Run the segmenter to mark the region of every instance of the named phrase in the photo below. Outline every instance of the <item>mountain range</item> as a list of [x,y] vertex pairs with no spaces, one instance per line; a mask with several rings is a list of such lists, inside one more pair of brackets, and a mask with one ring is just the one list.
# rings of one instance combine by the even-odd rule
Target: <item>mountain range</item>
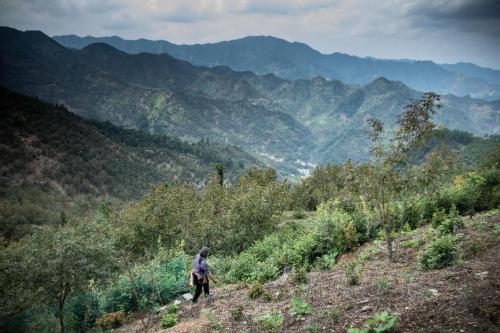
[[290,80],[303,79],[311,79],[320,75],[328,79],[337,79],[349,84],[366,84],[381,76],[391,80],[401,81],[410,88],[421,91],[432,91],[442,94],[452,94],[458,96],[469,96],[489,100],[500,99],[500,71],[481,67],[470,63],[446,64],[441,65],[430,61],[398,60],[388,60],[369,57],[363,58],[341,53],[323,54],[302,43],[291,43],[285,40],[270,36],[251,36],[239,39],[209,44],[178,45],[162,40],[154,41],[145,39],[127,40],[116,36],[110,37],[80,37],[73,35],[53,36],[56,41],[67,47],[81,49],[93,43],[102,42],[128,53],[135,54],[144,52],[158,54],[167,53],[178,59],[185,60],[195,65],[206,66],[226,65],[235,70],[251,71],[257,74],[272,73],[279,77]]
[[234,182],[245,168],[261,165],[257,159],[237,147],[203,141],[195,143],[188,143],[163,135],[153,135],[140,131],[120,128],[108,123],[102,123],[84,119],[70,112],[63,106],[46,103],[34,98],[15,93],[0,87],[0,113],[2,120],[0,127],[1,144],[0,149],[0,183],[4,186],[40,185],[47,191],[55,191],[73,196],[86,193],[98,196],[111,196],[125,200],[137,198],[158,183],[180,181],[201,184],[210,173],[215,173],[215,163],[223,163],[226,168],[227,180]]
[[[350,85],[337,80],[328,80],[320,76],[309,79],[287,80],[272,74],[257,75],[249,71],[237,71],[225,66],[210,67],[193,65],[189,62],[177,59],[168,54],[153,54],[149,53],[129,54],[104,43],[91,44],[81,49],[68,49],[39,31],[22,32],[11,28],[0,28],[0,83],[8,88],[52,102],[66,105],[69,110],[86,118],[110,122],[116,125],[194,141],[206,138],[218,142],[239,146],[275,165],[285,177],[304,174],[317,163],[341,162],[347,159],[365,160],[369,157],[366,131],[366,119],[375,116],[392,126],[405,105],[422,94],[400,82],[378,78],[365,85]],[[434,119],[437,123],[448,128],[468,131],[478,135],[500,133],[500,102],[490,102],[474,98],[443,95],[442,100],[443,107]]]

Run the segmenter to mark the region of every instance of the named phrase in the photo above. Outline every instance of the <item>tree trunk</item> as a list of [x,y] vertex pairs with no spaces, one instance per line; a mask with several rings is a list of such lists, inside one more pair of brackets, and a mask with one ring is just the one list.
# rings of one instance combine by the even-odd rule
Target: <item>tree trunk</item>
[[386,235],[386,239],[388,255],[390,263],[391,262],[395,262],[394,249],[393,251],[392,240],[392,233],[390,229],[386,226],[384,226],[384,230]]
[[59,301],[59,315],[60,329],[60,333],[64,333],[65,332],[64,319],[64,299],[63,299]]

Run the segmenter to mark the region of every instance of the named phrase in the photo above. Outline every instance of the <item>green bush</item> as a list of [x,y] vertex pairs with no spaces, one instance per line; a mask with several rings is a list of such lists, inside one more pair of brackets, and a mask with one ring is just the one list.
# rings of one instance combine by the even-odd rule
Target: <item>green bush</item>
[[242,305],[240,305],[235,308],[236,309],[231,310],[231,317],[234,321],[239,322],[243,319],[243,311],[244,309]]
[[265,292],[263,287],[261,283],[260,282],[257,282],[253,283],[248,294],[248,298],[251,299],[256,299],[262,296],[264,293]]
[[179,310],[179,306],[175,304],[169,304],[165,309],[165,313],[170,314],[177,314]]
[[444,209],[440,209],[436,211],[432,214],[432,216],[431,223],[433,228],[438,229],[440,225],[444,223],[446,221],[447,217],[447,215]]
[[259,316],[255,316],[251,319],[255,322],[260,323],[260,324],[264,330],[271,333],[278,332],[280,331],[282,326],[283,326],[285,319],[283,315],[281,313],[277,312],[273,312],[263,315]]
[[305,211],[301,210],[295,210],[297,211],[293,211],[292,216],[295,219],[303,219],[307,217],[307,215]]
[[316,260],[314,264],[315,268],[321,270],[328,270],[332,268],[336,263],[337,258],[339,253],[337,249],[325,254]]
[[304,268],[303,267],[299,267],[294,270],[292,276],[292,281],[296,284],[303,284],[307,283],[309,279],[307,270]]
[[459,227],[463,226],[463,222],[461,217],[459,215],[457,210],[455,206],[453,205],[449,213],[447,218],[438,226],[438,229],[442,235],[449,234],[454,234]]
[[320,205],[318,209],[318,219],[321,221],[319,229],[318,241],[322,241],[322,246],[329,249],[321,251],[325,254],[333,248],[338,249],[341,253],[353,249],[358,243],[357,231],[354,225],[352,217],[347,213],[336,208],[331,208],[336,206],[329,202]]
[[103,303],[102,307],[107,312],[122,310],[126,311],[127,313],[151,307],[155,307],[162,303],[170,302],[177,296],[188,291],[185,270],[184,256],[180,256],[166,263],[155,260],[142,264],[137,264],[133,269],[130,275],[127,273],[120,275],[104,292]]
[[66,326],[71,331],[82,332],[94,327],[96,320],[101,316],[98,298],[96,294],[89,292],[79,294],[69,299],[67,304],[65,307],[67,323]]
[[394,332],[397,322],[397,316],[389,314],[386,310],[382,312],[376,313],[373,317],[365,321],[364,326],[366,327],[360,328],[349,328],[347,333],[371,333]]
[[169,328],[175,326],[177,323],[176,313],[168,313],[162,318],[161,323],[162,328]]
[[281,227],[275,232],[256,242],[246,250],[234,257],[219,257],[211,259],[222,281],[231,283],[240,282],[251,282],[255,281],[264,282],[276,279],[288,267],[302,268],[307,271],[314,267],[321,269],[330,269],[335,263],[336,257],[341,253],[357,246],[358,242],[357,232],[351,217],[348,213],[337,211],[331,212],[321,204],[318,217],[314,220],[292,221]]
[[362,264],[357,260],[351,260],[351,261],[344,264],[344,268],[346,276],[347,281],[349,285],[355,285],[359,284],[360,281],[362,276]]
[[440,269],[454,264],[460,257],[461,252],[457,244],[457,241],[455,237],[450,235],[445,235],[436,239],[429,244],[420,256],[420,261],[422,268],[426,270],[433,269]]
[[312,307],[310,303],[299,297],[293,297],[292,300],[292,306],[290,310],[291,314],[298,320],[304,320],[306,315],[307,316],[311,314],[312,314]]

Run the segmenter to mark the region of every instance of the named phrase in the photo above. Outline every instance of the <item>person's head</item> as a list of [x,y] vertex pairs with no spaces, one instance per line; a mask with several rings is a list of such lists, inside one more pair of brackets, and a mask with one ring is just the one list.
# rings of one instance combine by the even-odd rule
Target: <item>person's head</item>
[[205,260],[208,256],[209,252],[209,248],[205,246],[200,250],[200,257],[205,258]]

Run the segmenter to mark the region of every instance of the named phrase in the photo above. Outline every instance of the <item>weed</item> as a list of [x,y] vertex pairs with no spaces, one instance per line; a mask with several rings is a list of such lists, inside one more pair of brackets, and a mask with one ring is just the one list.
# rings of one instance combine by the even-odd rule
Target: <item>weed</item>
[[481,244],[479,240],[474,240],[468,244],[468,250],[471,254],[476,255],[478,255],[481,251]]
[[362,268],[360,262],[357,260],[353,260],[350,262],[348,262],[344,264],[344,268],[348,284],[351,285],[355,285],[359,284],[360,281],[362,276]]
[[320,328],[321,328],[320,324],[316,322],[311,322],[313,323],[310,323],[308,327],[308,331],[311,333],[315,333],[319,332]]
[[219,322],[215,316],[215,315],[211,310],[204,308],[201,312],[204,317],[210,322],[209,326],[213,329],[215,330],[219,330],[223,328],[223,325]]
[[292,300],[291,314],[298,320],[304,320],[306,316],[312,314],[312,306],[306,301],[299,297],[293,297]]
[[261,327],[268,332],[279,332],[284,322],[284,317],[281,313],[277,312],[273,312],[264,315],[258,316],[253,317],[252,321],[259,323],[260,323]]
[[396,326],[397,319],[397,315],[391,315],[386,311],[376,313],[373,317],[365,321],[364,326],[366,327],[360,328],[352,327],[348,329],[347,333],[369,333],[373,332],[377,333],[388,332],[393,332]]
[[402,246],[406,248],[416,248],[424,244],[424,241],[420,239],[412,239],[414,240],[409,240],[401,243]]
[[231,310],[231,316],[234,321],[239,322],[242,320],[243,316],[243,311],[244,309],[242,305],[240,305],[235,308],[236,309]]
[[473,220],[470,224],[473,229],[480,230],[485,228],[486,226],[486,222],[482,220]]
[[382,312],[376,313],[373,317],[365,322],[367,326],[371,328],[375,332],[379,333],[380,332],[389,332],[393,330],[396,324],[397,320],[397,315],[391,315],[386,311]]
[[335,323],[339,321],[339,320],[342,315],[342,310],[337,308],[330,312],[330,316],[329,316],[331,320]]
[[493,229],[493,231],[492,231],[495,236],[496,236],[500,235],[500,224],[496,224]]
[[379,277],[376,281],[377,284],[379,288],[380,289],[387,291],[393,288],[392,282],[389,276],[386,275]]
[[167,328],[175,326],[177,323],[176,314],[174,313],[168,313],[162,318],[161,323],[162,328]]
[[165,310],[165,313],[170,314],[176,314],[179,310],[179,306],[174,304],[171,304],[167,306]]
[[405,282],[405,283],[409,284],[410,283],[414,283],[416,281],[416,277],[413,275],[409,273],[403,273],[403,278]]

